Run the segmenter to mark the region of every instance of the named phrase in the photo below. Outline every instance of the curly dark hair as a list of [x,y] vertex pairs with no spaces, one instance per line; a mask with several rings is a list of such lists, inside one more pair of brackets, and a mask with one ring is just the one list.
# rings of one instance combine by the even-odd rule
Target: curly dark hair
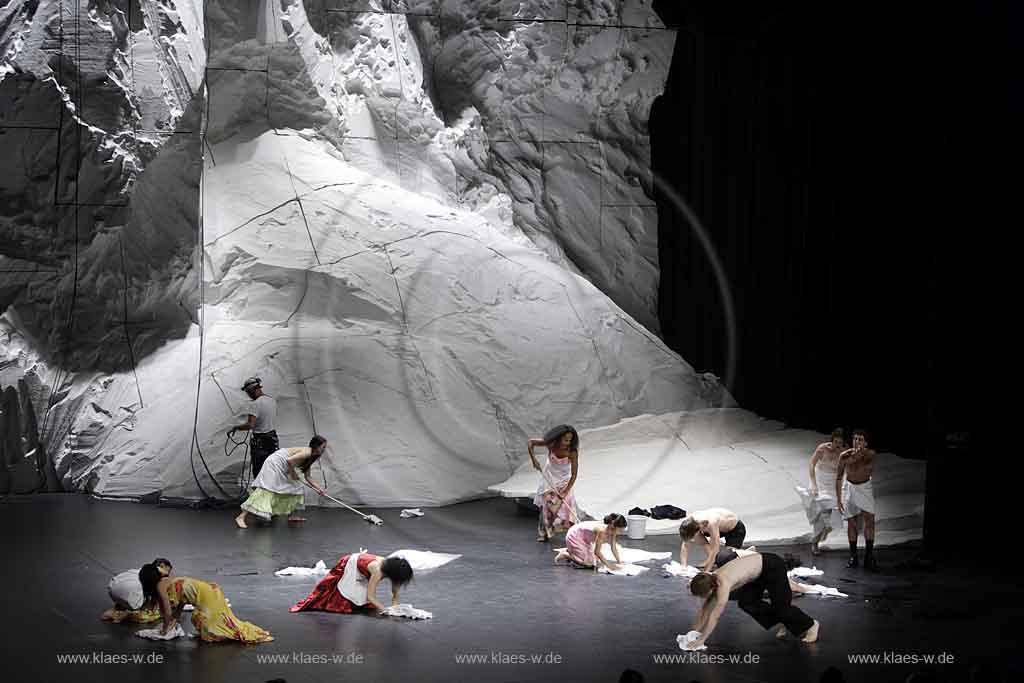
[[545,444],[550,445],[559,441],[564,434],[568,433],[572,433],[572,440],[569,447],[570,451],[574,452],[578,451],[579,445],[579,437],[575,428],[570,425],[563,424],[555,427],[547,431],[543,438]]

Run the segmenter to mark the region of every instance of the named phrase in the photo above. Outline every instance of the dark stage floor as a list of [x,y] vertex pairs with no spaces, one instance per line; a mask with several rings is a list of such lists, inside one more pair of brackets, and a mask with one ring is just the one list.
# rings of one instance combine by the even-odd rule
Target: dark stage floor
[[[535,518],[508,500],[488,500],[425,511],[426,517],[400,520],[397,510],[376,510],[386,524],[377,528],[342,510],[309,510],[304,528],[289,528],[282,520],[269,527],[238,530],[232,523],[233,510],[197,511],[94,500],[79,494],[6,498],[0,505],[0,524],[7,588],[3,645],[4,681],[265,681],[282,678],[290,683],[333,680],[388,681],[617,681],[624,667],[638,670],[650,681],[815,681],[829,664],[841,668],[849,681],[902,681],[914,671],[931,671],[947,681],[966,681],[972,664],[1020,665],[1016,606],[1007,602],[1018,581],[983,577],[984,570],[943,567],[936,574],[897,570],[894,565],[916,554],[912,546],[880,552],[886,574],[874,575],[845,568],[845,555],[834,553],[815,559],[825,582],[851,595],[849,600],[802,598],[796,603],[822,623],[820,642],[813,646],[775,639],[731,604],[705,655],[738,656],[740,663],[657,663],[654,656],[679,654],[675,635],[688,631],[697,608],[680,579],[663,578],[659,562],[639,578],[613,577],[551,564],[550,547],[534,542]],[[159,556],[171,558],[176,572],[218,582],[238,615],[271,631],[277,640],[259,647],[179,641],[155,643],[132,636],[138,625],[103,623],[97,617],[110,604],[105,587],[111,575]],[[290,614],[287,608],[309,591],[316,579],[275,577],[273,571],[289,565],[333,564],[339,555],[362,546],[379,553],[405,547],[463,554],[463,558],[418,578],[402,599],[434,613],[434,620],[413,622],[364,615]],[[850,664],[847,655],[856,654],[954,656],[953,664]],[[71,653],[162,656],[162,664],[57,663],[58,656]],[[259,661],[267,655],[349,657],[349,662],[310,664]],[[673,536],[625,543],[650,550],[676,550]],[[490,664],[495,657],[540,656],[541,663]],[[461,655],[482,655],[489,663],[459,663]],[[812,560],[805,547],[793,549]]]

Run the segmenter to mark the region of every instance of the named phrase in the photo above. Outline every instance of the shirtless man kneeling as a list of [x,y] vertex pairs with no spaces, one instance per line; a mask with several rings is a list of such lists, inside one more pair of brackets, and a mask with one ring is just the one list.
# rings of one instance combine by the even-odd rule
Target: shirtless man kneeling
[[873,553],[875,534],[875,503],[871,478],[875,452],[867,447],[867,432],[861,428],[853,432],[853,447],[843,452],[840,456],[837,469],[835,493],[839,511],[847,522],[849,547],[851,556],[847,566],[852,568],[859,566],[857,553],[858,531],[859,521],[863,521],[866,550],[864,558],[865,569],[876,573],[878,569]]
[[744,524],[733,511],[723,508],[711,508],[701,511],[697,511],[682,520],[679,530],[681,539],[680,562],[683,566],[687,565],[689,545],[703,546],[708,556],[702,566],[703,571],[710,571],[714,565],[716,557],[721,547],[721,540],[724,539],[725,545],[734,548],[740,548],[745,537],[746,531]]
[[[755,553],[738,556],[710,574],[702,571],[690,581],[691,594],[705,599],[694,628],[701,636],[687,645],[687,649],[697,649],[703,646],[715,628],[730,598],[736,599],[740,608],[749,614],[766,630],[778,624],[807,643],[816,642],[820,624],[792,604],[792,594],[785,561],[779,556],[772,553]],[[763,599],[764,591],[768,591],[768,602]]]

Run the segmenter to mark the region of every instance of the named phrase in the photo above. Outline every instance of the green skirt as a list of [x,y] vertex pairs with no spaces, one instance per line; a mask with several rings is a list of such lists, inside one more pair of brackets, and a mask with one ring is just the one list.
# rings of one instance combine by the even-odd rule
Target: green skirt
[[262,488],[257,488],[240,507],[240,508],[265,520],[270,521],[273,515],[283,515],[290,514],[296,510],[304,509],[304,494],[277,494]]

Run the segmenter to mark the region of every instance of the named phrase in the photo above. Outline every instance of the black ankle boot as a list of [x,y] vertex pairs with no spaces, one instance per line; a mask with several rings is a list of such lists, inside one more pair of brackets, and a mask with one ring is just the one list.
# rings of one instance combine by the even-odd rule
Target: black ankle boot
[[856,552],[850,556],[847,565],[848,568],[856,568],[860,566],[860,564]]
[[879,568],[872,554],[866,554],[864,562],[864,566],[867,571],[874,573],[879,573]]

